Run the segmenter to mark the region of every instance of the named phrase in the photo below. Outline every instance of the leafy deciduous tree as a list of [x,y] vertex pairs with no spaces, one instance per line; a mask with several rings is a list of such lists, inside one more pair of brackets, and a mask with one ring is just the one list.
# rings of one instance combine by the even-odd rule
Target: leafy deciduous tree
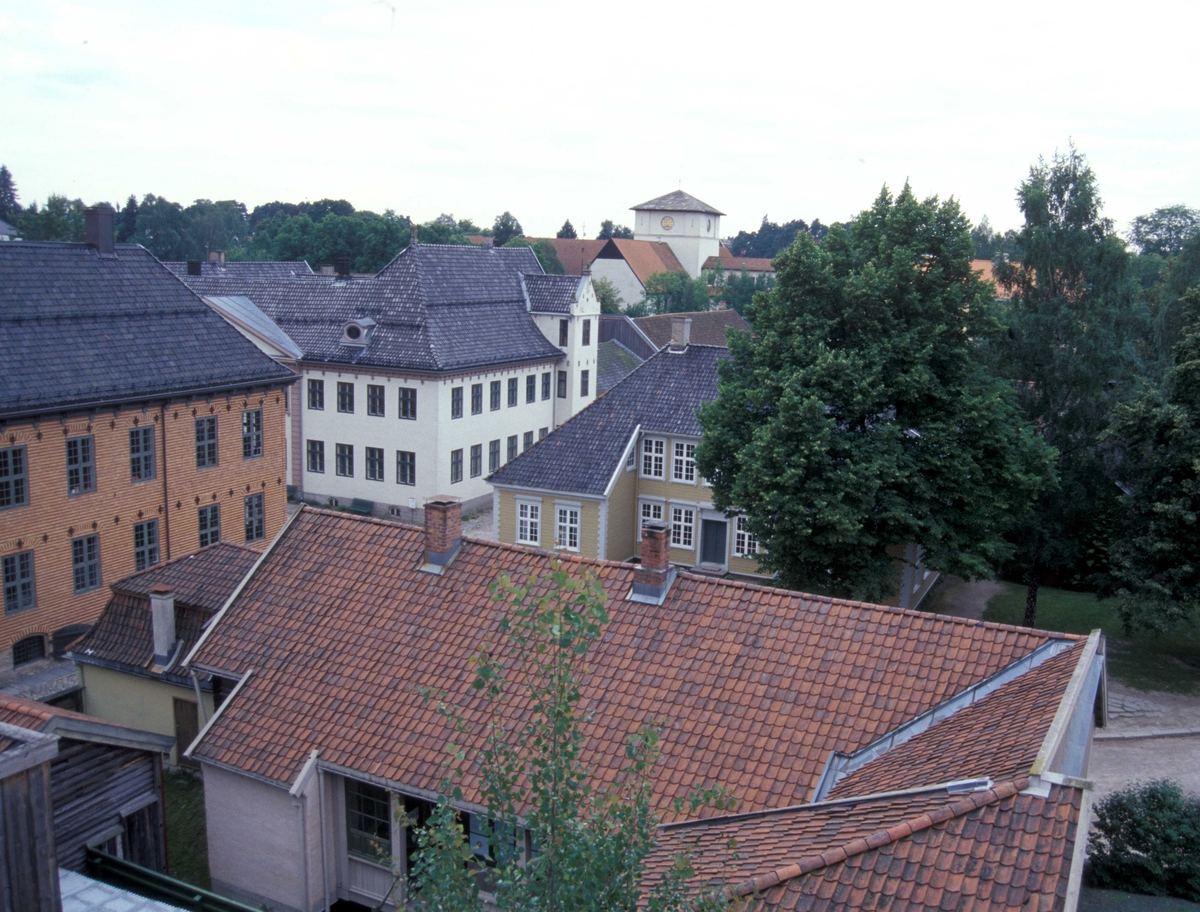
[[652,274],[646,279],[644,303],[649,312],[658,314],[669,313],[705,311],[711,306],[707,283],[703,278],[693,279],[684,271],[665,271]]
[[511,239],[523,236],[523,230],[519,222],[508,210],[495,218],[493,226],[493,246],[503,246]]
[[614,224],[610,218],[602,221],[600,230],[596,238],[602,240],[615,239],[633,239],[634,236],[632,230],[625,226]]
[[593,278],[592,287],[601,306],[601,313],[610,314],[618,314],[622,312],[622,306],[625,302],[614,283],[609,278]]
[[1156,209],[1152,213],[1135,218],[1131,223],[1129,233],[1130,242],[1143,254],[1154,254],[1166,258],[1174,256],[1181,252],[1186,241],[1200,232],[1200,211],[1180,204]]
[[16,226],[27,241],[83,241],[85,237],[85,205],[81,199],[71,200],[64,196],[51,194],[41,208],[35,202],[18,214]]
[[720,366],[719,396],[700,411],[704,434],[696,455],[699,470],[712,484],[716,508],[742,512],[766,550],[759,560],[791,587],[878,600],[896,592],[893,547],[920,542],[930,567],[967,576],[990,575],[1009,549],[1002,537],[1013,517],[1024,511],[1048,472],[1049,452],[1020,421],[1011,387],[985,370],[980,346],[999,330],[994,293],[972,270],[969,224],[954,201],[918,200],[907,185],[895,200],[885,187],[873,206],[844,228],[833,228],[820,246],[805,232],[776,261],[776,285],[746,306],[754,334],[731,334],[729,359]]

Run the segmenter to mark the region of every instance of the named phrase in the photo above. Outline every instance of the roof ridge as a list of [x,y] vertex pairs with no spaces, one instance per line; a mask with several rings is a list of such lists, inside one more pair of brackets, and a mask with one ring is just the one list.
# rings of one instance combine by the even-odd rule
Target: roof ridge
[[111,583],[109,587],[113,592],[122,592],[126,594],[138,594],[119,588],[122,584],[141,577],[164,570],[166,568],[194,558],[199,555],[214,551],[220,547],[224,546],[255,554],[260,554],[258,550],[247,545],[225,540],[219,540],[212,544],[161,563],[150,566],[140,571],[125,576]]
[[1016,795],[1029,784],[1028,778],[1021,778],[978,791],[960,799],[878,831],[866,837],[857,837],[839,847],[802,857],[794,863],[725,888],[726,896],[731,899],[760,894],[787,881],[896,842],[945,822]]

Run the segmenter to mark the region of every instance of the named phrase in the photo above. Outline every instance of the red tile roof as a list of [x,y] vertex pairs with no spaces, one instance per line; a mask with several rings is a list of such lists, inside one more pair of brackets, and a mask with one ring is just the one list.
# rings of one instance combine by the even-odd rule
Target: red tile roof
[[773,258],[737,257],[726,247],[720,247],[718,256],[709,256],[701,267],[706,270],[714,269],[719,265],[726,272],[738,272],[742,271],[774,273]]
[[583,269],[590,266],[598,253],[607,244],[607,240],[551,238],[546,238],[554,247],[567,275],[582,275]]
[[669,245],[664,242],[624,239],[611,239],[601,251],[592,258],[621,258],[625,260],[637,278],[644,286],[651,275],[662,272],[683,272],[684,268]]
[[656,315],[635,318],[634,322],[657,348],[661,349],[669,344],[671,338],[673,321],[677,318],[691,318],[690,343],[702,345],[727,346],[727,331],[731,329],[737,330],[750,331],[750,326],[737,312],[731,309]]
[[[558,559],[573,573],[594,572],[608,596],[609,623],[588,658],[593,672],[582,684],[587,758],[601,781],[612,780],[627,738],[648,721],[662,723],[661,758],[655,770],[655,805],[668,818],[670,801],[701,785],[721,783],[750,811],[805,802],[833,749],[851,752],[1023,657],[1052,637],[1044,632],[937,616],[680,573],[661,608],[628,601],[634,566],[569,557],[468,538],[443,576],[424,573],[424,532],[418,528],[305,507],[294,520],[239,596],[196,650],[195,664],[239,675],[254,669],[237,697],[227,703],[195,752],[196,757],[281,782],[290,782],[315,747],[323,760],[413,788],[436,791],[444,773],[441,764],[450,736],[469,748],[481,744],[488,714],[479,694],[472,689],[472,658],[484,643],[498,641],[499,611],[487,588],[501,573],[544,578]],[[463,731],[455,735],[424,694],[433,691],[460,709]],[[474,770],[461,783],[468,801],[478,796]]]

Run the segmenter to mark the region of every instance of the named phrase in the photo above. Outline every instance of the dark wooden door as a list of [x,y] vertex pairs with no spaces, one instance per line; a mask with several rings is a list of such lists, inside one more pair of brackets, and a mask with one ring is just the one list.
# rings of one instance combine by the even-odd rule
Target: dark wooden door
[[199,720],[197,703],[191,701],[174,698],[174,716],[177,760],[182,765],[194,768],[199,768],[198,762],[186,759],[183,754],[199,734]]
[[702,548],[701,561],[706,564],[721,565],[726,564],[728,523],[718,520],[702,520]]

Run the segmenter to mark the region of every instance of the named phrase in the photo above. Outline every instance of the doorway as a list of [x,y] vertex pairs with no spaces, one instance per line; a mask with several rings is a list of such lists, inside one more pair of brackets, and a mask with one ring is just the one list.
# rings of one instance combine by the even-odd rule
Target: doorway
[[726,520],[703,519],[701,531],[701,564],[723,567],[727,564],[728,524]]

